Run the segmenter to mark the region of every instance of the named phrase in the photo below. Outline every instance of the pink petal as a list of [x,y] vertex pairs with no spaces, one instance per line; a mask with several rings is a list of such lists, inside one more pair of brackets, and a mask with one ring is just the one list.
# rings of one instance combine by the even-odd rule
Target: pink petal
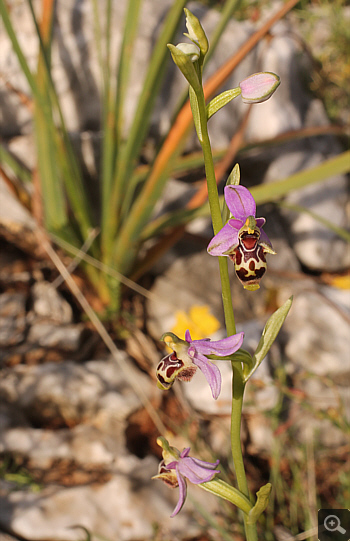
[[256,206],[255,201],[253,197],[250,193],[248,189],[243,186],[238,186],[230,185],[225,187],[224,192],[225,200],[228,207],[233,217],[243,222],[242,226],[250,215],[255,217],[256,211]]
[[206,355],[212,355],[210,354],[221,356],[231,355],[241,347],[243,340],[244,336],[244,332],[239,333],[217,341],[208,341],[200,340],[192,342],[197,352]]
[[224,253],[233,250],[238,244],[238,231],[230,225],[231,219],[219,232],[217,235],[215,235],[208,245],[207,250],[210,255],[217,256],[222,256],[227,254]]
[[190,457],[186,457],[179,462],[178,469],[182,476],[186,477],[190,482],[194,484],[198,484],[212,480],[215,475],[221,471],[213,469],[218,465],[219,461],[213,464]]
[[[213,470],[217,467],[220,461],[219,459],[214,463],[207,462],[196,458],[192,457],[192,459],[197,465]],[[222,473],[218,471],[217,471],[216,473]]]
[[256,218],[256,223],[259,228],[262,228],[265,223],[266,223],[266,219],[262,217],[263,218]]
[[211,389],[213,398],[217,399],[220,393],[221,389],[221,375],[220,371],[216,365],[207,360],[205,356],[198,353],[193,359],[193,363],[201,370],[205,377]]
[[186,330],[185,335],[185,340],[190,343],[192,341],[191,338],[190,331],[188,330]]
[[190,451],[190,447],[186,448],[184,448],[180,455],[180,458],[184,458],[188,456]]
[[186,498],[187,490],[186,482],[185,480],[180,473],[177,464],[176,473],[179,486],[179,499],[177,504],[172,514],[171,513],[171,517],[173,517],[179,513],[183,506]]
[[272,248],[272,244],[269,238],[265,232],[261,229],[260,233],[260,241],[264,243],[265,243]]

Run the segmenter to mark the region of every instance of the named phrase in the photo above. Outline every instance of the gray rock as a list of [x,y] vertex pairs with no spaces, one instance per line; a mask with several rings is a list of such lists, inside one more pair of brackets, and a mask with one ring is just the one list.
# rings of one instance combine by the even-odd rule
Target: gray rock
[[18,456],[26,460],[27,468],[43,471],[48,470],[63,460],[75,463],[76,467],[89,467],[98,465],[110,468],[115,461],[115,456],[125,454],[123,432],[126,428],[120,421],[119,426],[114,422],[114,435],[109,435],[95,427],[90,425],[79,425],[69,429],[51,430],[27,427],[19,427],[6,430],[0,436],[0,452]]
[[[324,225],[305,212],[298,213],[285,209],[283,213],[289,222],[293,247],[298,258],[305,266],[313,270],[332,272],[342,270],[350,264],[350,251],[345,241]],[[346,228],[348,222],[347,209],[349,198],[348,182],[345,175],[337,175],[319,184],[316,183],[289,194],[286,200],[288,204],[302,206],[316,214],[327,219],[336,226]],[[288,161],[282,156],[274,161],[267,173],[269,179],[285,177],[299,170],[309,168],[320,164],[327,159],[336,156],[329,153],[321,154],[317,149],[307,150],[303,149],[297,150],[289,156],[290,163],[288,168]],[[282,167],[284,170],[283,174],[279,173]]]
[[[299,384],[300,389],[305,392],[304,403],[308,404],[308,409],[303,411],[303,415],[296,415],[293,424],[297,435],[298,441],[307,443],[311,437],[316,438],[317,442],[327,448],[337,448],[348,443],[348,434],[346,425],[350,420],[350,396],[349,391],[350,375],[339,384],[329,380],[324,380],[317,377],[305,376]],[[329,419],[326,418],[322,419],[322,414],[325,416],[329,415]]]
[[[26,416],[29,420],[40,426],[72,426],[98,416],[100,424],[107,423],[110,418],[123,420],[128,415],[140,407],[141,403],[117,364],[112,361],[93,361],[80,365],[67,361],[63,363],[47,363],[43,365],[31,366],[17,366],[11,369],[6,369],[1,373],[0,386],[0,395],[3,401],[17,406]],[[143,389],[146,394],[154,392],[154,386],[150,384],[148,378],[129,366],[130,377],[134,378]],[[120,352],[121,358],[124,353]]]
[[36,282],[33,286],[31,290],[34,314],[39,317],[51,320],[58,323],[67,324],[72,322],[72,309],[70,305],[49,282]]
[[0,198],[1,202],[0,209],[0,233],[5,239],[26,252],[32,255],[42,255],[42,250],[38,245],[38,240],[35,232],[37,228],[36,222],[30,214],[13,194],[9,190],[2,178],[0,178]]
[[[38,494],[28,491],[19,490],[10,492],[8,483],[0,482],[0,524],[11,530],[15,535],[22,536],[29,541],[43,541],[49,539],[53,541],[77,541],[81,539],[82,532],[76,525],[83,526],[96,535],[120,541],[143,541],[153,539],[155,523],[159,525],[174,540],[185,531],[187,536],[192,537],[198,535],[200,526],[191,516],[196,505],[187,500],[183,510],[176,520],[171,519],[170,515],[174,508],[177,500],[177,489],[172,490],[159,481],[152,480],[151,476],[156,474],[158,462],[152,456],[142,460],[130,456],[119,465],[118,470],[108,483],[66,488],[54,486],[47,487]],[[208,512],[213,513],[219,510],[219,504],[212,496],[192,484],[189,490],[201,504],[206,506]]]
[[23,341],[25,335],[26,325],[26,295],[22,293],[4,293],[0,295],[0,346],[4,347],[16,345]]
[[84,324],[60,325],[48,322],[41,322],[39,321],[32,324],[29,330],[27,338],[28,342],[34,345],[46,348],[57,348],[64,351],[71,352],[77,351],[81,345],[83,339],[85,328]]
[[320,376],[328,376],[339,378],[339,383],[345,375],[350,373],[349,340],[349,322],[339,310],[336,305],[331,304],[315,291],[306,290],[300,292],[295,296],[292,308],[284,324],[284,330],[289,336],[285,351],[288,359],[288,369],[291,374],[296,370],[304,370]]

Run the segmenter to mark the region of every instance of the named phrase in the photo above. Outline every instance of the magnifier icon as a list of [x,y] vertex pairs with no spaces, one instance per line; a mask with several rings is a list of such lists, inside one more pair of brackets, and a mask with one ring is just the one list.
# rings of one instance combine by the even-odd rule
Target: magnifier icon
[[341,525],[340,519],[335,515],[329,515],[325,518],[324,522],[324,526],[328,531],[333,532],[337,531],[341,533],[341,534],[345,534],[347,532],[346,531]]

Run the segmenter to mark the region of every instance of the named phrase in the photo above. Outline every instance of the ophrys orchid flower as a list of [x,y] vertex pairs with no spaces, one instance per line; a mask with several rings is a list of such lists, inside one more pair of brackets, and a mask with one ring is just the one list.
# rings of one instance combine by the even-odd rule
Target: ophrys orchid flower
[[221,390],[221,374],[219,368],[205,357],[211,355],[219,357],[225,357],[233,354],[241,347],[243,340],[244,333],[242,332],[217,341],[213,341],[207,338],[199,340],[192,340],[188,329],[185,334],[185,340],[182,340],[174,334],[170,332],[164,334],[161,338],[173,351],[159,362],[156,372],[158,387],[164,390],[168,390],[173,384],[176,378],[185,381],[190,381],[198,368],[202,371],[209,384],[214,399],[217,399]]
[[169,486],[173,488],[179,487],[179,500],[171,516],[172,518],[179,513],[186,499],[187,490],[186,479],[195,484],[199,484],[211,481],[216,474],[221,472],[215,469],[219,463],[219,459],[214,463],[206,462],[189,456],[190,448],[186,448],[180,453],[175,447],[171,447],[165,438],[159,437],[156,442],[163,448],[163,459],[159,465],[158,475],[154,476],[153,479],[161,479]]
[[256,206],[255,201],[248,189],[243,186],[230,185],[225,187],[224,194],[226,203],[230,211],[232,216],[216,236],[215,235],[209,244],[207,249],[209,254],[215,256],[228,256],[234,263],[236,274],[246,290],[254,290],[260,288],[259,283],[267,268],[265,253],[275,254],[270,241],[268,237],[262,228],[265,223],[265,218],[256,218]]

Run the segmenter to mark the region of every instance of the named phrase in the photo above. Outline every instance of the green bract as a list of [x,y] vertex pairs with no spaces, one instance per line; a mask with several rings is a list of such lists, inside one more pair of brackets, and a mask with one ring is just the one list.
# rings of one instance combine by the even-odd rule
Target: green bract
[[292,305],[293,297],[290,297],[279,309],[274,312],[268,320],[265,326],[260,340],[256,350],[253,356],[253,368],[245,376],[245,382],[249,379],[259,366],[267,354],[275,340],[285,320]]
[[[174,62],[179,68],[189,83],[194,89],[198,91],[201,87],[197,72],[193,63],[197,60],[195,52],[192,48],[196,47],[198,52],[198,47],[192,44],[187,44],[181,43],[180,46],[175,46],[171,44],[167,45],[171,53]],[[188,52],[188,48],[191,48],[190,54]]]

